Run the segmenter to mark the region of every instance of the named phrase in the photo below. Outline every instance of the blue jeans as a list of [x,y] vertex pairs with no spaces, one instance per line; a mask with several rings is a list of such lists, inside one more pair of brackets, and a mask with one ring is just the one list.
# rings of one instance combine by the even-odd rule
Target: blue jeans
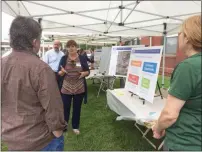
[[57,138],[56,137],[45,147],[40,151],[63,151],[64,149],[64,136],[62,135],[61,137]]

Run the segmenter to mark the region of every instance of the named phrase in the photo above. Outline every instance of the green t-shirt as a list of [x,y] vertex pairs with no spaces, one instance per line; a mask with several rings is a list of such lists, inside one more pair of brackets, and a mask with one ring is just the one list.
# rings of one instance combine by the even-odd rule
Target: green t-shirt
[[202,109],[202,95],[201,84],[202,86],[201,79],[201,52],[186,59],[179,64],[175,69],[171,77],[171,82],[169,90],[169,94],[177,98],[185,101],[185,104],[181,110],[178,118],[176,122],[170,127],[166,131],[165,143],[168,148],[172,150],[190,151],[194,150],[195,151],[201,151],[202,141],[201,121]]

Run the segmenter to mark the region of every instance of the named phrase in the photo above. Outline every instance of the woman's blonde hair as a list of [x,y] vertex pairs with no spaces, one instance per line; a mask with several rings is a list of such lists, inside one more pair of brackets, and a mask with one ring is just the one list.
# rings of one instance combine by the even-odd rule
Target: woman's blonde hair
[[201,32],[201,15],[197,15],[190,17],[184,21],[184,23],[182,25],[181,30],[186,36],[190,44],[192,44],[192,45],[195,50],[200,50],[200,52],[202,47]]

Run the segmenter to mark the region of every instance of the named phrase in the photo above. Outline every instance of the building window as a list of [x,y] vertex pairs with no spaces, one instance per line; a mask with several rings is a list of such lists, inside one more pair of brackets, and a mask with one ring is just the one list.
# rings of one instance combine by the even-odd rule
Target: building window
[[171,37],[167,37],[166,40],[166,47],[165,45],[166,48],[165,53],[166,51],[166,55],[176,55],[178,43],[178,36],[175,36]]

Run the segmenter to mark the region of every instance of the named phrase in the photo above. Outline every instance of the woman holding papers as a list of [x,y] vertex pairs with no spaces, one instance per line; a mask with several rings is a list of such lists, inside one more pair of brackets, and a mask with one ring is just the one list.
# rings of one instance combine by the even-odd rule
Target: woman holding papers
[[66,45],[68,52],[65,56],[63,56],[60,62],[59,66],[58,73],[60,76],[59,81],[59,85],[61,92],[62,97],[64,106],[64,113],[65,119],[68,123],[70,112],[72,99],[73,101],[73,107],[72,126],[73,130],[75,134],[80,134],[79,127],[80,120],[81,106],[84,99],[84,103],[88,102],[87,101],[87,86],[86,82],[85,77],[89,75],[90,71],[88,66],[86,57],[81,55],[78,55],[77,50],[77,43],[73,40],[69,40]]
[[170,87],[168,93],[167,102],[157,122],[153,127],[153,134],[154,138],[162,138],[165,134],[165,150],[169,150],[178,151],[176,150],[185,151],[202,151],[202,138],[201,125],[202,103],[201,74],[201,53],[202,49],[201,32],[201,15],[197,15],[189,18],[185,20],[181,28],[179,35],[179,49],[188,57],[176,66],[171,77],[171,82]]

